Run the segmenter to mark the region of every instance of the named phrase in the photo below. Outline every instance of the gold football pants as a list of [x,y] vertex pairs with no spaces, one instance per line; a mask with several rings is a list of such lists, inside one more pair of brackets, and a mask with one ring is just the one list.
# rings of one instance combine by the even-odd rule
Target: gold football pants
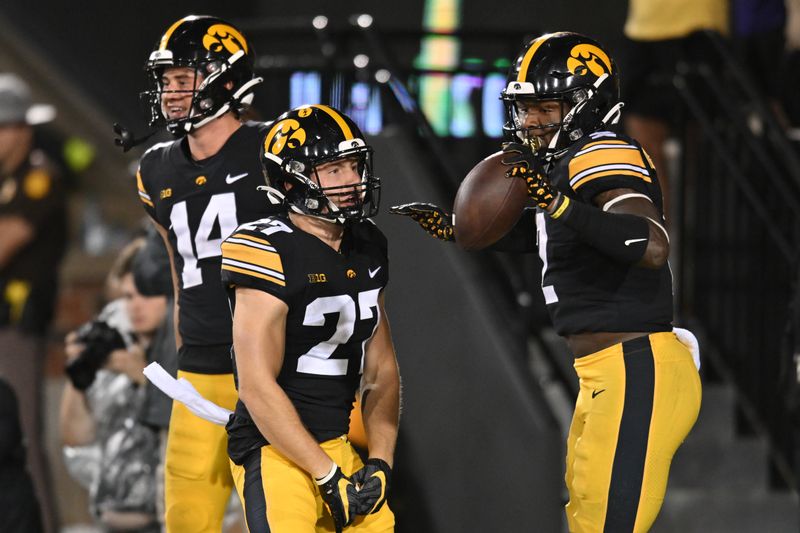
[[701,403],[701,386],[698,373],[690,353],[670,331],[631,340],[577,359],[574,365],[580,380],[580,389],[567,443],[566,483],[570,499],[566,507],[569,530],[573,533],[636,533],[649,531],[662,505],[672,458],[696,421]]
[[[173,403],[168,433],[165,467],[165,525],[168,533],[220,533],[223,519],[233,486],[229,459],[227,453],[227,434],[225,428],[202,419],[192,413],[179,401]],[[178,377],[186,378],[204,398],[230,410],[235,408],[237,397],[232,374],[200,374],[178,370]]]
[[[267,445],[251,453],[241,466],[233,464],[233,476],[237,491],[244,507],[249,533],[331,533],[335,532],[333,520],[324,506],[316,484],[309,475],[271,446]],[[340,467],[347,476],[351,475],[362,467],[363,463],[344,435],[320,444],[323,449]],[[359,517],[345,530],[363,533],[389,533],[394,531],[394,516],[386,502],[377,513]]]

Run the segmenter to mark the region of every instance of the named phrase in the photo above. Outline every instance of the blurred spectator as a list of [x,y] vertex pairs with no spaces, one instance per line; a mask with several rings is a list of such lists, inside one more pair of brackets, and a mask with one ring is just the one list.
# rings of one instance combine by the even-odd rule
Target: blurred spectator
[[13,389],[0,377],[0,510],[0,531],[7,533],[38,533],[42,532],[41,513],[30,476],[25,466],[25,452],[18,414],[18,404]]
[[711,31],[723,34],[728,34],[728,0],[630,0],[628,13],[624,29],[625,39],[619,55],[622,78],[621,96],[626,105],[623,115],[626,133],[638,140],[651,157],[658,173],[662,189],[665,215],[669,216],[669,172],[664,155],[663,146],[683,105],[672,85],[672,76],[680,62],[695,63],[705,62],[711,53],[709,41],[698,32]]
[[66,449],[67,464],[74,476],[90,489],[90,509],[100,525],[107,531],[158,532],[159,528],[156,513],[156,470],[158,462],[158,435],[150,426],[142,423],[140,419],[145,399],[145,381],[142,371],[156,345],[155,341],[168,316],[168,301],[166,296],[143,296],[136,287],[133,270],[135,257],[144,248],[144,239],[138,239],[123,251],[110,275],[111,285],[121,292],[121,298],[111,302],[94,321],[67,336],[66,343],[68,383],[65,388],[61,409],[61,433]]
[[781,124],[788,128],[788,120],[780,102],[784,71],[779,67],[783,62],[784,56],[786,17],[786,7],[783,0],[732,0],[733,28],[733,39],[738,55],[749,73],[756,87],[767,100],[775,115]]
[[33,105],[29,88],[20,78],[12,74],[0,74],[0,373],[14,390],[19,400],[22,431],[27,443],[27,461],[42,508],[44,529],[48,533],[55,533],[56,511],[51,489],[49,470],[43,449],[41,412],[44,352],[44,336],[52,318],[57,290],[58,270],[67,238],[67,225],[64,188],[59,169],[35,144],[32,125],[52,117],[53,111],[49,106]]

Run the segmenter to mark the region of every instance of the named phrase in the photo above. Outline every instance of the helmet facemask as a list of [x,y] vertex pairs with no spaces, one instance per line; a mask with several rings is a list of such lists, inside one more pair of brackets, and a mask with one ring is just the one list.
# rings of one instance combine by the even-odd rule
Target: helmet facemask
[[[269,202],[280,205],[293,212],[341,224],[361,221],[376,215],[379,205],[380,179],[373,175],[373,149],[365,143],[363,135],[358,126],[349,117],[328,105],[310,104],[288,111],[275,120],[263,143],[262,162]],[[326,164],[349,160],[345,176],[321,174],[320,169]]]
[[[377,215],[380,198],[380,179],[373,175],[372,168],[373,149],[362,142],[360,146],[341,151],[334,156],[311,161],[298,159],[282,159],[271,154],[264,154],[268,159],[277,164],[267,171],[270,175],[268,179],[274,186],[264,188],[274,197],[278,197],[295,213],[306,215],[341,224],[361,221]],[[356,170],[361,179],[358,183],[323,187],[318,168],[326,164],[356,158],[357,164]],[[275,166],[281,168],[277,173]],[[339,205],[346,202],[350,205]],[[278,173],[276,178],[271,175]]]

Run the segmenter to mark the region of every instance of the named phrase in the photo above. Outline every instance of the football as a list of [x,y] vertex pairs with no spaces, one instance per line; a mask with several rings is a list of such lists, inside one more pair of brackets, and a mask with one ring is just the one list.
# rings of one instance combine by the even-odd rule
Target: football
[[457,245],[466,250],[479,250],[494,244],[512,229],[521,216],[528,202],[525,182],[521,179],[505,177],[506,171],[510,168],[500,163],[504,153],[497,152],[480,161],[466,176],[459,187],[454,204],[454,233]]

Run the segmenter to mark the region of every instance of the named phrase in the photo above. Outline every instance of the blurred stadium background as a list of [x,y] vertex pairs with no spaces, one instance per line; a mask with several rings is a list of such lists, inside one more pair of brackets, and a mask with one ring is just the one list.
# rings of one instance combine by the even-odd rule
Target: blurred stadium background
[[[6,0],[0,4],[0,70],[18,73],[31,84],[37,101],[55,104],[59,113],[47,131],[71,168],[71,234],[56,322],[49,336],[47,434],[64,528],[89,522],[84,495],[64,473],[56,430],[58,392],[63,382],[62,336],[97,312],[104,277],[116,253],[144,223],[132,176],[140,150],[125,154],[113,146],[112,122],[121,122],[139,134],[146,130],[136,95],[144,88],[143,61],[167,24],[189,13],[212,14],[230,20],[245,31],[258,53],[257,73],[266,79],[256,94],[255,115],[267,120],[300,103],[330,103],[358,120],[376,148],[376,173],[384,179],[383,212],[377,220],[389,237],[393,269],[388,301],[404,383],[404,404],[393,497],[400,532],[563,531],[563,445],[576,388],[569,352],[550,329],[539,288],[539,258],[491,253],[465,253],[427,238],[408,221],[389,218],[385,207],[401,202],[426,199],[449,207],[460,180],[469,168],[500,145],[504,112],[498,97],[510,61],[526,37],[561,28],[590,34],[615,51],[621,42],[628,1],[452,0],[270,2],[245,0],[225,5],[210,1],[67,2]],[[695,330],[703,350],[704,400],[699,422],[675,458],[667,498],[654,532],[798,532],[798,480],[800,473],[800,161],[794,129],[777,121],[756,77],[745,67],[733,41],[706,36],[715,55],[702,63],[682,65],[666,83],[680,95],[675,132],[668,145],[672,199],[670,211],[677,324]],[[773,67],[786,73],[784,93],[797,97],[796,73],[777,56]],[[787,98],[788,122],[799,125]]]

